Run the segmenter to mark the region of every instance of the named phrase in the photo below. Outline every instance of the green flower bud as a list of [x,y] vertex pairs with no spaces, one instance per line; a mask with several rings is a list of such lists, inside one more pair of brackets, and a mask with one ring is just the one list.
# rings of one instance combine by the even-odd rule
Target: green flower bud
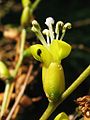
[[65,88],[65,83],[64,74],[62,66],[57,63],[53,62],[49,65],[49,67],[48,68],[44,67],[43,66],[42,76],[43,82],[43,86],[45,93],[47,97],[50,102],[54,102],[58,100],[63,92],[64,92]]
[[62,112],[56,116],[54,120],[69,120],[69,118],[66,113]]
[[21,18],[21,24],[22,26],[26,26],[30,23],[31,15],[29,7],[25,7],[22,13]]
[[22,4],[24,8],[31,5],[31,1],[29,0],[22,0]]
[[0,78],[5,80],[9,78],[10,76],[9,70],[8,69],[5,64],[1,61],[0,62]]

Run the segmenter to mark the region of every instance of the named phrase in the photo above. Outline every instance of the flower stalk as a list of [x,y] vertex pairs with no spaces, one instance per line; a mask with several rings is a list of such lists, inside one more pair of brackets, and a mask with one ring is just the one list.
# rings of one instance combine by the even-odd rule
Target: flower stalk
[[30,11],[31,11],[31,15],[37,7],[38,5],[41,1],[42,0],[35,0],[35,1],[32,5]]

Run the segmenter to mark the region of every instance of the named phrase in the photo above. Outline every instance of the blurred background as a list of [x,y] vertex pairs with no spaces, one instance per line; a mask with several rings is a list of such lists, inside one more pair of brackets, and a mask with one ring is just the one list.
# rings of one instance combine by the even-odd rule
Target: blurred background
[[[72,51],[70,55],[65,59],[62,61],[62,65],[64,69],[66,81],[66,87],[67,89],[70,85],[90,63],[90,1],[88,0],[84,1],[80,0],[54,0],[41,0],[39,4],[35,10],[33,14],[33,16],[40,24],[43,30],[46,27],[44,23],[46,18],[50,16],[54,18],[56,22],[60,20],[64,22],[64,23],[69,22],[72,24],[72,29],[68,30],[67,30],[66,34],[63,40],[72,45]],[[31,98],[33,97],[42,96],[42,99],[38,101],[27,107],[23,108],[22,112],[18,115],[17,120],[38,120],[45,110],[48,104],[48,102],[47,97],[46,99],[42,86],[41,69],[40,67],[38,75],[37,75],[34,80],[31,84],[26,87],[25,94],[26,94]],[[2,26],[6,26],[7,24],[11,24],[14,26],[20,26],[20,19],[22,11],[22,9],[21,0],[0,0],[0,41],[2,41],[3,37],[2,30]],[[77,106],[75,102],[73,101],[75,100],[79,97],[81,97],[85,95],[90,95],[90,77],[89,77],[60,105],[55,111],[50,118],[50,120],[53,120],[54,118],[59,112],[64,111],[68,114],[72,114],[75,113],[75,110]],[[0,91],[3,91],[4,87],[0,87]],[[38,61],[36,64],[35,62],[36,67],[38,67],[39,63]],[[0,58],[1,60],[2,58],[3,54]],[[34,2],[34,0],[31,1]]]

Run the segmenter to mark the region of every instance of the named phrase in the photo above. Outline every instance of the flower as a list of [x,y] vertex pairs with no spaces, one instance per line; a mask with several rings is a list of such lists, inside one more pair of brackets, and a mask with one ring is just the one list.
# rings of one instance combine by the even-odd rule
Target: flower
[[[69,55],[71,50],[71,46],[67,43],[63,41],[62,40],[65,34],[67,28],[69,29],[71,28],[71,24],[69,23],[64,24],[62,21],[58,21],[56,24],[55,30],[53,27],[54,23],[54,19],[50,17],[48,19],[47,17],[45,24],[47,25],[48,29],[44,29],[41,33],[41,28],[39,24],[36,20],[32,21],[32,31],[35,32],[36,35],[40,41],[41,41],[42,45],[40,44],[36,44],[31,46],[25,50],[24,55],[24,56],[28,56],[32,55],[34,58],[42,63],[42,78],[43,88],[47,97],[49,101],[50,102],[54,102],[58,100],[60,96],[63,92],[65,89],[65,80],[64,75],[63,68],[61,64],[61,60],[68,56]],[[62,32],[61,39],[59,35],[60,30],[60,27],[62,30]],[[45,37],[43,35],[43,34],[46,35],[46,40]]]
[[[46,26],[47,24],[48,29],[44,29],[41,33],[41,28],[39,24],[36,20],[32,21],[32,26],[33,24],[32,29],[32,31],[35,32],[36,35],[43,45],[42,45],[49,53],[51,57],[48,58],[51,58],[51,62],[56,62],[60,63],[62,59],[63,59],[69,55],[71,50],[71,46],[67,43],[63,41],[62,40],[65,34],[67,28],[70,29],[71,27],[71,23],[66,23],[65,25],[62,21],[58,21],[56,24],[55,30],[53,27],[54,23],[54,19],[52,17],[48,17],[45,22]],[[43,62],[44,64],[44,61],[40,59],[35,56],[33,57],[38,60]],[[62,34],[60,38],[59,32],[60,34],[60,29],[62,30]],[[45,39],[43,35],[46,35],[46,41]]]

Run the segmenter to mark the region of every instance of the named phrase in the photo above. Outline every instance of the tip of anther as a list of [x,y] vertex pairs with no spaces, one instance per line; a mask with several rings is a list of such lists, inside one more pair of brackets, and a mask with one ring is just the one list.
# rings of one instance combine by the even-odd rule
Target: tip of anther
[[49,17],[47,18],[46,19],[45,23],[48,27],[50,24],[54,24],[54,19],[51,17]]

